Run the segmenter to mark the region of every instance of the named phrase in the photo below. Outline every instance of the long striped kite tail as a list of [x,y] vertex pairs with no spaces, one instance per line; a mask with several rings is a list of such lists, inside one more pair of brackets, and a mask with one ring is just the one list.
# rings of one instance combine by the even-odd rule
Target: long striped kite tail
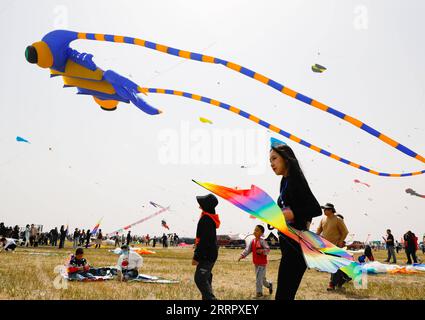
[[425,158],[405,146],[357,119],[298,92],[287,87],[261,74],[235,63],[211,56],[178,49],[148,41],[141,39],[131,37],[114,35],[87,33],[78,33],[78,39],[82,39],[120,43],[124,43],[141,46],[147,48],[175,56],[187,59],[201,62],[219,64],[260,82],[288,96],[341,119],[357,127],[403,153],[420,161],[425,164]]
[[206,97],[192,93],[168,89],[154,88],[140,88],[140,91],[144,93],[152,93],[174,95],[202,102],[216,106],[236,114],[268,129],[291,140],[323,155],[331,158],[340,162],[371,174],[387,177],[404,177],[424,174],[425,170],[407,173],[386,173],[373,170],[334,154],[310,143],[288,132],[281,129],[280,128],[261,119],[256,116],[228,104]]

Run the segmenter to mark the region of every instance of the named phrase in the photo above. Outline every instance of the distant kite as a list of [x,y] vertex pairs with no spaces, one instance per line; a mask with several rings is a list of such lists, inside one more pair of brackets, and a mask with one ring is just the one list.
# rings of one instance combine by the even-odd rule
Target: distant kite
[[409,188],[405,190],[405,192],[412,195],[413,196],[422,197],[420,198],[425,198],[425,195],[420,194],[413,190],[414,189]]
[[19,136],[17,136],[16,139],[17,142],[21,142],[30,143],[29,141]]
[[279,146],[280,145],[287,145],[286,143],[280,140],[273,137],[271,137],[270,140],[270,144],[272,148],[275,147]]
[[213,124],[213,122],[211,120],[201,117],[199,119],[202,123],[206,123]]
[[370,187],[370,185],[366,183],[360,181],[356,179],[355,178],[354,182],[360,184],[362,184],[368,187]]
[[318,73],[323,73],[326,69],[327,71],[327,68],[318,64],[316,64],[311,67],[313,72]]
[[156,208],[164,208],[164,207],[151,201],[149,203]]
[[114,235],[118,232],[118,233],[122,233],[126,230],[127,230],[134,226],[138,224],[146,221],[164,212],[169,210],[170,207],[166,207],[168,208],[163,208],[160,210],[152,214],[137,221],[131,224],[126,226],[107,234],[107,236]]
[[161,225],[165,228],[169,230],[169,227],[164,219],[163,221],[162,219],[161,224]]

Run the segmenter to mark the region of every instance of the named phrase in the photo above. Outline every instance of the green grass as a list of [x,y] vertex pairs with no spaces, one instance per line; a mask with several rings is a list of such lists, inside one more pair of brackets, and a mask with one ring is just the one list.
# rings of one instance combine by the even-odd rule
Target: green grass
[[[166,300],[170,299],[183,300],[200,299],[200,294],[194,282],[193,278],[195,267],[191,266],[192,248],[155,248],[156,255],[143,256],[144,264],[140,271],[142,273],[180,280],[179,284],[124,283],[114,280],[93,283],[67,282],[67,289],[56,289],[53,282],[58,275],[54,271],[55,266],[62,265],[72,252],[71,244],[67,243],[65,250],[48,247],[30,248],[19,248],[13,253],[0,252],[0,299],[63,299],[67,300],[78,299],[88,300],[97,299],[133,299]],[[339,300],[346,299],[385,299],[392,300],[425,299],[425,274],[403,275],[396,274],[368,275],[368,289],[355,289],[352,283],[347,284],[345,293],[327,292],[326,288],[329,281],[329,274],[308,269],[297,293],[297,299]],[[255,293],[255,275],[251,257],[238,263],[237,259],[241,250],[236,249],[220,249],[219,258],[214,268],[213,286],[216,296],[222,300],[245,300],[252,299]],[[107,251],[111,248],[93,249],[85,249],[87,259],[92,266],[114,266],[119,256]],[[272,250],[267,269],[267,278],[276,283],[278,267],[281,255],[279,250]],[[382,262],[386,257],[386,251],[373,252],[376,259]],[[406,261],[402,251],[397,256],[400,265]],[[265,299],[273,299],[264,289]],[[32,255],[39,252],[52,254],[50,255]],[[420,259],[425,260],[423,254],[419,253]]]

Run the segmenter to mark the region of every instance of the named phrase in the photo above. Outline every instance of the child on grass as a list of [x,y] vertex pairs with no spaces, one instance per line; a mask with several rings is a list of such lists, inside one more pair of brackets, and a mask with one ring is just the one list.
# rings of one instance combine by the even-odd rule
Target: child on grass
[[263,296],[263,286],[269,289],[269,294],[272,295],[273,289],[272,282],[266,280],[266,276],[267,256],[270,251],[270,249],[266,241],[262,238],[261,238],[264,233],[264,227],[261,225],[257,225],[254,230],[254,235],[255,237],[246,248],[239,257],[238,262],[243,259],[247,256],[252,252],[253,262],[255,266],[256,280],[256,297],[258,298]]
[[77,248],[74,256],[73,254],[68,264],[68,276],[70,280],[80,280],[80,281],[89,279],[93,279],[95,278],[92,273],[89,272],[90,268],[90,267],[87,261],[84,257],[84,253],[83,248]]

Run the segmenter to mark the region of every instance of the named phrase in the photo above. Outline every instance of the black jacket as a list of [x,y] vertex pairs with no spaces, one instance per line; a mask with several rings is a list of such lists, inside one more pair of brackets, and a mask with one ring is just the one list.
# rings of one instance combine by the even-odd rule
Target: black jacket
[[201,217],[199,221],[197,226],[196,237],[196,246],[193,259],[197,261],[203,261],[216,262],[218,255],[218,249],[216,231],[220,224],[217,214],[206,214],[204,213]]
[[282,177],[280,188],[280,195],[277,201],[279,208],[290,207],[294,215],[294,222],[289,225],[299,230],[307,230],[307,222],[311,222],[312,218],[315,217],[320,216],[322,213],[321,207],[311,190],[305,178],[294,176]]

